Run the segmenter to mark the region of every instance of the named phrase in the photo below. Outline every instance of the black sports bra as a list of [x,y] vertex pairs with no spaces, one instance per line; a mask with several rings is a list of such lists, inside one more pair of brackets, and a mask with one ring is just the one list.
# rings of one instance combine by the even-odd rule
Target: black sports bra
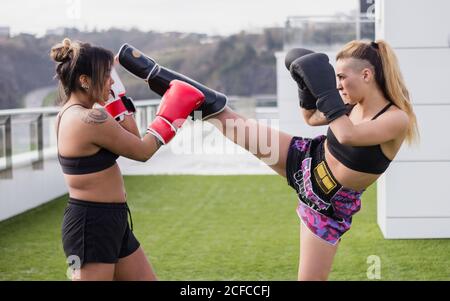
[[[391,160],[382,152],[381,145],[361,146],[354,146],[344,145],[339,142],[329,126],[327,134],[328,148],[330,152],[336,159],[347,167],[354,170],[367,173],[378,174],[382,174],[388,167],[391,162]],[[371,119],[375,119],[385,112],[393,104],[390,103]],[[347,115],[354,108],[350,106]]]
[[[106,149],[101,148],[98,152],[92,155],[80,157],[69,157],[61,156],[58,149],[58,158],[64,174],[75,175],[87,174],[96,172],[104,170],[114,165],[116,161],[119,156],[113,153]],[[60,113],[58,117],[57,124],[57,141],[58,141],[60,121],[64,112],[69,108],[78,104],[73,105],[69,106]]]

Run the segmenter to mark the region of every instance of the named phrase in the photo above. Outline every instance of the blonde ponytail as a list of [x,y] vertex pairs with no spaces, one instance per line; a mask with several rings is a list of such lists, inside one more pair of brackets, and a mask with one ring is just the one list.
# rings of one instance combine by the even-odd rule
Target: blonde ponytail
[[404,80],[400,70],[397,58],[392,48],[383,40],[375,41],[377,42],[381,59],[386,88],[386,92],[390,100],[398,107],[405,112],[406,112],[409,118],[409,124],[406,137],[406,141],[410,144],[419,141],[419,134],[416,117],[411,104],[409,93],[404,82]]

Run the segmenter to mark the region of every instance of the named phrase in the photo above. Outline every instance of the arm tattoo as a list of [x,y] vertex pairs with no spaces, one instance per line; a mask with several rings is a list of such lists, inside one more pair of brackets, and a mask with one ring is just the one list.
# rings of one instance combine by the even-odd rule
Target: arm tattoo
[[157,150],[164,144],[155,136],[154,136],[156,143],[156,150]]
[[93,110],[88,110],[87,112],[83,114],[82,120],[86,123],[91,124],[99,124],[104,123],[107,119],[108,118],[107,114],[104,110],[96,109],[91,109]]

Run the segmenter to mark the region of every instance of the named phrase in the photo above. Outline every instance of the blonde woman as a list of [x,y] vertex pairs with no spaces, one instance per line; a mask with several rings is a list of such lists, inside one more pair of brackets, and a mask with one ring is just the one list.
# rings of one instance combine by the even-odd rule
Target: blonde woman
[[[353,215],[360,210],[362,193],[384,173],[405,140],[411,144],[418,136],[417,125],[407,89],[404,83],[395,54],[385,41],[372,42],[351,41],[337,55],[336,73],[330,64],[327,55],[304,49],[294,49],[286,56],[286,64],[298,86],[301,111],[306,123],[312,126],[329,125],[327,133],[314,138],[294,137],[241,116],[226,106],[215,114],[213,119],[208,119],[231,140],[248,150],[264,162],[275,155],[278,159],[268,165],[286,179],[289,185],[297,192],[299,200],[297,210],[300,221],[300,239],[299,280],[327,280],[340,241],[344,233],[350,229]],[[144,70],[155,70],[156,63],[150,59],[144,64],[142,57],[137,65],[133,57],[119,53],[122,65],[134,74]],[[151,74],[146,79],[152,89],[161,82],[161,77],[168,76],[166,71],[163,75]],[[269,145],[269,154],[260,148],[252,149],[256,146]],[[251,127],[259,129],[251,131]]]

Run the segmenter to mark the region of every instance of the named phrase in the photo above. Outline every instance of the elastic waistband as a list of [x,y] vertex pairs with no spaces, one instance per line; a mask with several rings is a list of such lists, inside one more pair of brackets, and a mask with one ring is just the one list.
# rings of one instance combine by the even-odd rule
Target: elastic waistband
[[321,139],[318,143],[313,149],[312,160],[311,172],[314,176],[313,187],[316,183],[319,189],[318,191],[316,188],[316,193],[318,193],[321,198],[328,200],[340,189],[343,187],[337,180],[334,176],[325,159],[325,147],[324,149],[325,140]]
[[364,189],[360,191],[357,191],[353,189],[343,186],[335,177],[332,172],[325,158],[325,140],[327,139],[323,139],[320,143],[320,149],[319,151],[320,155],[320,160],[324,162],[325,165],[329,172],[329,174],[332,180],[336,183],[337,183],[340,189],[344,189],[347,191],[349,191],[357,193],[362,193],[366,190]]
[[126,202],[122,202],[112,203],[110,202],[106,203],[100,202],[96,202],[81,200],[70,197],[68,203],[74,205],[86,207],[100,208],[117,209],[128,209],[128,206]]
[[320,144],[320,160],[324,162],[325,165],[329,171],[329,174],[334,181],[340,186],[343,187],[342,184],[339,183],[333,174],[326,160],[325,155],[325,138]]

